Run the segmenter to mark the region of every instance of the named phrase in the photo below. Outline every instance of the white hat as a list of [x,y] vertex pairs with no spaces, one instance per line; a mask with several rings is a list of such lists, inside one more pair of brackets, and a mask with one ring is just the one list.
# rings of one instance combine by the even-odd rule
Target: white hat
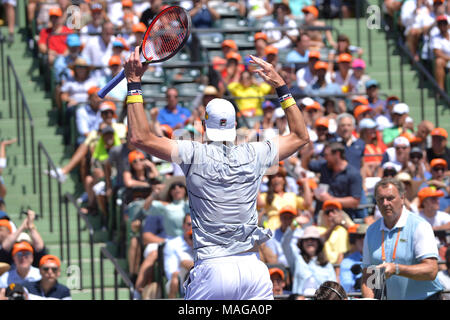
[[394,139],[394,147],[396,147],[400,145],[406,145],[408,148],[410,145],[409,140],[405,137],[402,136],[398,136],[398,137]]
[[313,99],[309,97],[306,97],[301,100],[301,104],[306,105],[304,106],[308,106],[314,104],[314,100]]
[[20,233],[16,241],[16,242],[20,242],[25,241],[31,243],[32,243],[32,239],[31,238],[27,233],[23,232],[21,233]]
[[282,108],[278,108],[276,109],[275,110],[274,115],[275,119],[281,118],[285,116],[285,113],[283,109]]
[[393,127],[393,123],[386,117],[383,115],[381,115],[377,117],[375,121],[376,121],[378,128],[379,131],[383,131],[384,129]]
[[228,101],[224,99],[219,98],[215,98],[208,103],[206,107],[205,119],[206,133],[207,138],[212,141],[234,141],[236,137],[236,129],[235,125],[236,117],[234,106]]
[[375,121],[369,118],[363,118],[359,123],[359,130],[368,129],[373,129],[377,127],[377,125]]
[[395,104],[393,108],[393,113],[396,114],[405,114],[409,113],[409,108],[407,104],[403,103],[397,103],[399,104]]

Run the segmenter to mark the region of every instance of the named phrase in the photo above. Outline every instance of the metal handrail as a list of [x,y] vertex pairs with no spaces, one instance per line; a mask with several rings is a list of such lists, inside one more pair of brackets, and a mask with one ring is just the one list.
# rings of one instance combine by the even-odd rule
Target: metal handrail
[[[18,145],[23,145],[23,151],[24,165],[27,165],[27,138],[25,122],[25,112],[28,119],[30,129],[31,147],[32,169],[33,191],[34,195],[36,193],[35,164],[35,150],[34,121],[24,93],[12,61],[8,54],[6,61],[8,90],[9,117],[13,117],[12,103],[11,88],[12,87],[11,80],[11,74],[14,78],[13,81],[15,84],[16,124],[17,132]],[[20,94],[20,100],[18,99]],[[19,103],[21,106],[19,109]],[[22,136],[21,134],[21,130],[22,128]]]
[[6,98],[5,75],[4,54],[4,43],[5,39],[3,34],[4,33],[0,31],[0,59],[2,87],[2,98],[3,102]]
[[66,216],[66,228],[67,236],[66,241],[67,249],[68,265],[70,265],[70,252],[69,227],[68,206],[69,202],[76,208],[77,216],[77,234],[78,238],[77,242],[78,246],[78,262],[80,270],[80,286],[83,290],[82,275],[83,270],[82,263],[82,256],[81,233],[81,220],[83,220],[85,224],[89,234],[90,259],[91,275],[91,288],[92,300],[95,300],[95,278],[94,255],[94,229],[92,225],[89,221],[86,215],[81,212],[81,209],[72,195],[67,192],[64,196]]
[[130,300],[133,300],[135,289],[133,284],[126,273],[119,265],[113,255],[108,251],[106,247],[102,247],[100,250],[100,273],[101,277],[100,280],[101,286],[100,284],[101,290],[101,300],[105,300],[104,297],[104,266],[103,261],[105,258],[109,260],[113,264],[114,268],[114,299],[118,301],[118,283],[117,278],[119,274],[121,278],[125,283],[129,290]]

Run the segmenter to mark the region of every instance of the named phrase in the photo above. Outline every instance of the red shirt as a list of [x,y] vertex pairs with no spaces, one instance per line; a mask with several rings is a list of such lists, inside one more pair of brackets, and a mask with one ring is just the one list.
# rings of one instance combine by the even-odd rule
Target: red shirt
[[46,44],[49,50],[52,50],[59,54],[63,54],[67,51],[67,46],[66,42],[67,34],[72,33],[71,29],[63,25],[58,33],[66,33],[61,35],[50,35],[53,29],[49,28],[42,29],[39,36],[39,44]]

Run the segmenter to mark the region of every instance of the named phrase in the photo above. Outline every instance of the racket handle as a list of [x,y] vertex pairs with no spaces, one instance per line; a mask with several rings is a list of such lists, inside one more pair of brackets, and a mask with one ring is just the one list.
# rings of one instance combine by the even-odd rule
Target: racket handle
[[125,71],[123,70],[112,79],[98,92],[98,96],[103,99],[109,92],[125,78]]

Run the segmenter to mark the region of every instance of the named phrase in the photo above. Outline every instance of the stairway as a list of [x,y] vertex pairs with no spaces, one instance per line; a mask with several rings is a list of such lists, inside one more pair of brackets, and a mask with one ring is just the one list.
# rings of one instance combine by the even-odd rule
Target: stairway
[[[27,119],[25,127],[27,131],[27,165],[24,164],[23,147],[23,139],[21,145],[16,143],[7,147],[7,167],[3,172],[7,193],[5,200],[8,214],[18,227],[26,216],[20,215],[21,207],[29,206],[39,215],[43,214],[43,218],[36,220],[35,224],[44,241],[49,253],[61,257],[61,252],[59,226],[59,213],[58,188],[56,180],[51,179],[51,193],[48,188],[48,177],[42,174],[42,170],[48,166],[45,156],[41,153],[42,168],[41,173],[42,183],[43,213],[39,208],[39,180],[36,174],[36,194],[33,193],[33,173],[32,168],[29,123]],[[14,44],[9,47],[5,42],[4,47],[5,62],[8,55],[17,74],[33,119],[35,129],[35,157],[36,173],[38,169],[38,144],[40,140],[57,167],[67,163],[73,151],[72,147],[64,146],[63,141],[62,130],[57,125],[57,112],[52,109],[51,98],[44,90],[44,83],[40,74],[37,62],[32,56],[26,46],[25,38],[21,31],[17,29]],[[69,216],[70,255],[72,267],[69,269],[67,258],[65,211],[64,204],[62,207],[64,254],[62,261],[60,283],[68,285],[79,283],[76,272],[68,274],[78,263],[77,215],[75,207],[69,203],[68,218]],[[91,260],[89,246],[89,234],[86,229],[81,232],[82,262],[82,279],[83,289],[72,285],[71,290],[72,298],[79,300],[88,300],[92,299],[91,288]],[[8,98],[8,87],[6,83],[6,100],[2,100],[1,89],[0,85],[0,139],[17,137],[17,127],[15,105],[15,85],[11,86],[13,117],[10,118]],[[100,300],[100,248],[106,246],[106,234],[98,230],[94,235],[95,242],[94,246],[95,286],[95,298]],[[113,264],[108,260],[104,260],[105,299],[113,299],[114,291]],[[61,186],[61,194],[79,194],[81,190],[77,172],[72,172],[71,177]],[[53,195],[51,203],[53,214],[53,232],[50,231],[50,217],[49,194]],[[129,299],[129,293],[127,289],[119,288],[119,299]],[[89,220],[96,228],[99,222],[94,218]],[[4,34],[8,33],[6,28],[1,26],[0,31]],[[11,83],[15,78],[10,74]],[[81,221],[81,229],[86,225]]]

